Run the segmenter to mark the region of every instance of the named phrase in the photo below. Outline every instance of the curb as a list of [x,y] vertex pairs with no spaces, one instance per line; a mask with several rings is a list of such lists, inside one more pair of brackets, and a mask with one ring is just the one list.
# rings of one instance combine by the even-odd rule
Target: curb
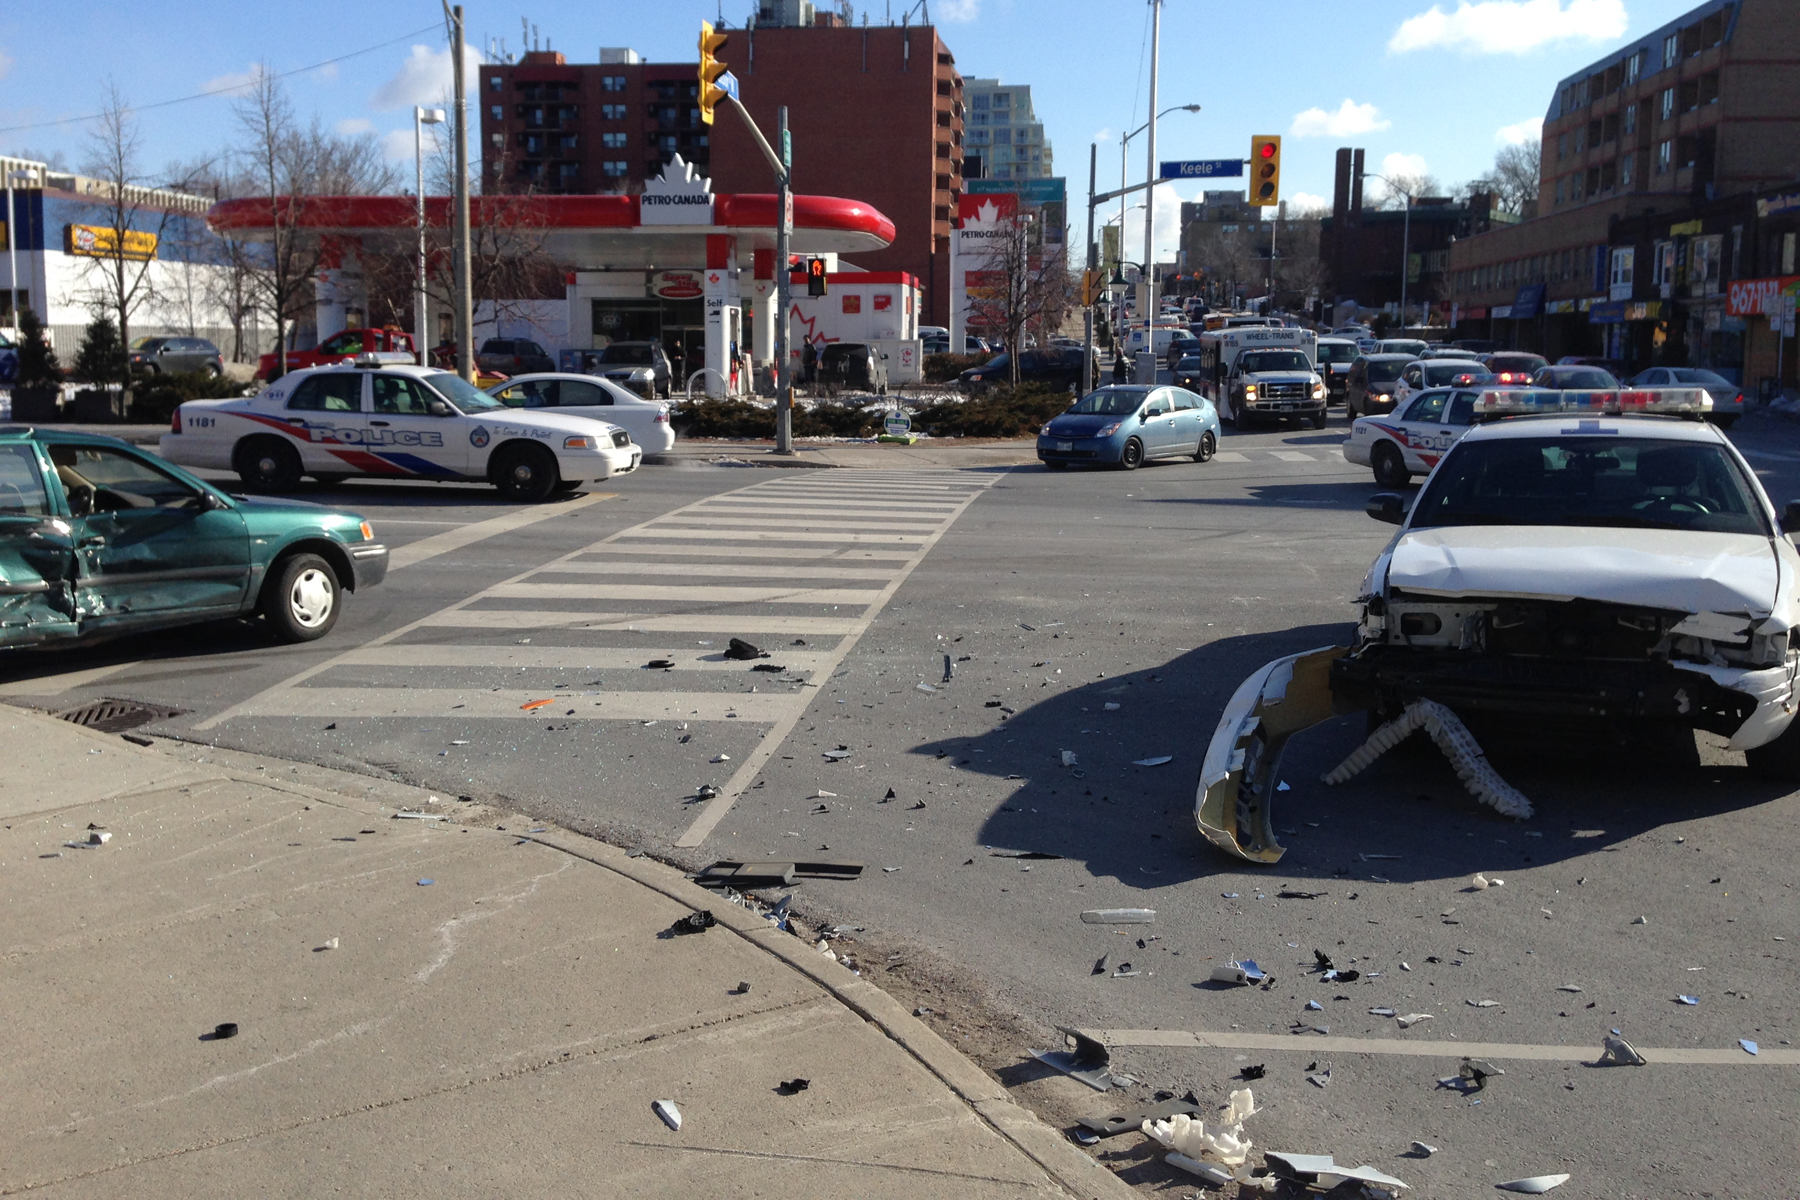
[[656,859],[629,857],[622,849],[591,839],[581,839],[592,849],[571,847],[548,835],[519,835],[623,876],[690,908],[711,910],[719,923],[814,981],[852,1011],[874,1025],[936,1077],[997,1133],[1015,1146],[1071,1194],[1096,1200],[1127,1200],[1137,1192],[1005,1094],[1004,1088],[876,985],[850,972],[833,958],[831,962],[767,920],[721,899]]

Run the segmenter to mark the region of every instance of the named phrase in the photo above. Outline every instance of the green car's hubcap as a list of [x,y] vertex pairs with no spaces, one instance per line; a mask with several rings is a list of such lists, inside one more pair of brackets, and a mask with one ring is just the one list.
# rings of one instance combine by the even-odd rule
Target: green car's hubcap
[[303,571],[295,580],[290,593],[290,607],[296,621],[305,628],[316,628],[329,618],[333,604],[332,589],[328,577],[316,568]]

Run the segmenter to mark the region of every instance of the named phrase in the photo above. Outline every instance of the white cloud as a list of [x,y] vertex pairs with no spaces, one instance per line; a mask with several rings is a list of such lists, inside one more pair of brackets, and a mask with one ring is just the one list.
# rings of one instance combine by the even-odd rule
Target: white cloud
[[1382,118],[1378,108],[1372,104],[1357,104],[1347,97],[1336,111],[1315,107],[1296,114],[1289,133],[1296,137],[1309,137],[1320,136],[1345,137],[1387,130],[1392,122]]
[[1428,174],[1427,163],[1421,154],[1390,153],[1382,159],[1382,174],[1392,177],[1397,176],[1422,177]]
[[[448,47],[436,50],[424,45],[413,45],[397,73],[378,88],[371,98],[371,105],[379,111],[434,104],[451,93],[453,85],[453,65]],[[482,56],[475,48],[465,46],[465,78],[472,93]]]
[[209,94],[224,95],[244,95],[259,81],[263,69],[260,64],[254,64],[247,70],[240,73],[228,73],[215,77],[202,85],[202,92]]
[[1112,139],[1112,134],[1110,128],[1102,128],[1093,135],[1092,140],[1096,143],[1109,143]]
[[1287,197],[1287,209],[1290,216],[1297,216],[1307,211],[1322,210],[1329,212],[1333,206],[1330,198],[1303,192],[1294,192]]
[[390,161],[400,161],[411,162],[415,160],[415,131],[411,128],[404,128],[381,135],[380,143],[383,154]]
[[0,50],[0,79],[5,78],[16,60],[12,57],[4,52]]
[[939,0],[937,16],[940,20],[951,22],[970,22],[976,20],[979,14],[979,0]]
[[1518,145],[1541,138],[1542,118],[1530,118],[1510,125],[1504,126],[1496,131],[1496,141],[1510,145]]
[[1609,41],[1622,37],[1627,28],[1627,12],[1622,0],[1458,0],[1456,10],[1446,13],[1439,4],[1402,22],[1388,43],[1389,51],[1399,53],[1430,48],[1458,49],[1466,52],[1523,54],[1553,42],[1570,40]]
[[336,123],[335,129],[338,134],[345,136],[354,136],[376,132],[375,124],[370,119],[359,117],[342,119]]

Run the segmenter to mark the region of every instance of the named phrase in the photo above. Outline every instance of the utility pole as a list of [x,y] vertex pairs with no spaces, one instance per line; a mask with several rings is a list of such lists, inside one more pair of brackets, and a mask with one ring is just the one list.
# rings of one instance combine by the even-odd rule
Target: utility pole
[[422,133],[424,124],[443,124],[446,117],[443,109],[431,109],[415,106],[416,195],[416,218],[418,227],[416,272],[414,306],[415,348],[421,366],[429,365],[426,336],[429,314],[427,283],[426,209],[424,195]]
[[[775,350],[777,358],[776,385],[776,454],[786,455],[794,454],[792,432],[793,394],[789,348],[789,318],[791,279],[789,260],[793,211],[791,183],[791,139],[788,129],[788,111],[786,105],[778,108],[778,134],[781,145],[781,168],[778,172],[778,204],[775,264],[775,297],[776,305]],[[746,120],[749,114],[738,105]]]
[[1094,361],[1094,298],[1090,293],[1097,278],[1097,247],[1095,242],[1094,227],[1097,157],[1097,144],[1090,143],[1090,197],[1087,209],[1085,273],[1083,279],[1084,323],[1084,353],[1082,375],[1076,390],[1078,397],[1086,395],[1093,377]]
[[454,332],[457,347],[456,370],[465,380],[473,383],[473,304],[472,297],[467,125],[468,111],[465,82],[463,9],[461,5],[451,7],[445,2],[446,14],[452,25],[453,85],[457,114],[454,153]]
[[[1158,359],[1154,343],[1154,327],[1158,309],[1154,246],[1155,187],[1148,187],[1146,192],[1145,245],[1143,268],[1147,283],[1146,288],[1144,359],[1138,363],[1141,383],[1155,384]],[[1155,181],[1158,176],[1156,152],[1156,124],[1158,97],[1158,70],[1160,54],[1160,10],[1162,0],[1150,0],[1152,8],[1152,44],[1149,89],[1149,107],[1150,117],[1147,141],[1146,180]]]

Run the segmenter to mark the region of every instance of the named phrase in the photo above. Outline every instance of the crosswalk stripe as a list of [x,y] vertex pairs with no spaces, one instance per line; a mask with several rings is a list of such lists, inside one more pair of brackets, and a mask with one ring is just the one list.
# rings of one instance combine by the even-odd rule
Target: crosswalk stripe
[[708,612],[686,615],[645,616],[638,614],[546,610],[454,608],[422,618],[411,628],[518,629],[559,628],[655,632],[720,633],[727,630],[734,635],[788,634],[827,637],[854,633],[857,619],[773,614],[725,615]]
[[937,519],[899,518],[859,521],[821,518],[802,520],[773,519],[769,517],[741,516],[697,508],[688,514],[664,518],[661,524],[689,525],[694,524],[730,530],[742,527],[769,530],[792,529],[924,531],[939,523]]
[[835,505],[780,505],[774,506],[709,505],[695,510],[696,514],[715,518],[752,520],[761,517],[784,517],[813,519],[826,517],[851,518],[874,523],[865,527],[884,528],[895,522],[911,525],[934,524],[942,520],[949,513],[890,510],[854,510]]
[[[352,650],[341,665],[430,668],[505,668],[594,670],[630,670],[649,681],[665,675],[661,669],[645,670],[645,663],[662,660],[674,663],[672,671],[732,672],[755,682],[760,674],[749,669],[755,664],[723,658],[723,641],[717,651],[689,646],[684,649],[575,646],[453,645],[402,643]],[[826,652],[782,649],[765,664],[785,667],[793,674],[811,673],[828,658]]]
[[788,587],[708,586],[662,586],[618,584],[560,584],[517,583],[496,586],[487,592],[488,597],[504,599],[624,600],[649,602],[676,601],[719,603],[767,602],[809,604],[864,605],[872,603],[880,593],[878,589],[796,589]]
[[[258,707],[258,716],[354,718],[444,718],[457,717],[549,720],[637,720],[664,719],[714,721],[737,719],[759,724],[773,722],[810,699],[812,689],[794,693],[606,691],[593,695],[571,691],[502,689],[498,691],[448,688],[328,687],[289,688],[274,702]],[[554,703],[528,711],[522,706],[550,698]]]
[[1272,450],[1268,453],[1278,460],[1292,462],[1312,462],[1317,461],[1313,456],[1305,452],[1290,450]]
[[717,497],[707,502],[709,507],[729,507],[753,512],[754,507],[778,502],[787,510],[828,509],[855,512],[870,510],[918,512],[941,516],[948,515],[955,507],[954,501],[866,501],[772,498],[765,494],[750,496]]
[[652,524],[617,535],[620,539],[664,538],[733,540],[738,542],[753,541],[839,542],[848,543],[923,544],[930,535],[909,533],[889,534],[837,532],[820,530],[801,532],[786,532],[749,529],[725,531],[671,527]]
[[1248,456],[1242,452],[1232,451],[1217,451],[1214,456],[1214,461],[1224,463],[1245,463],[1249,461]]
[[560,574],[643,576],[679,576],[690,579],[749,578],[860,580],[886,580],[892,576],[894,569],[878,567],[848,567],[798,566],[785,562],[756,565],[738,562],[726,563],[655,562],[620,560],[564,562],[544,570],[545,574]]

